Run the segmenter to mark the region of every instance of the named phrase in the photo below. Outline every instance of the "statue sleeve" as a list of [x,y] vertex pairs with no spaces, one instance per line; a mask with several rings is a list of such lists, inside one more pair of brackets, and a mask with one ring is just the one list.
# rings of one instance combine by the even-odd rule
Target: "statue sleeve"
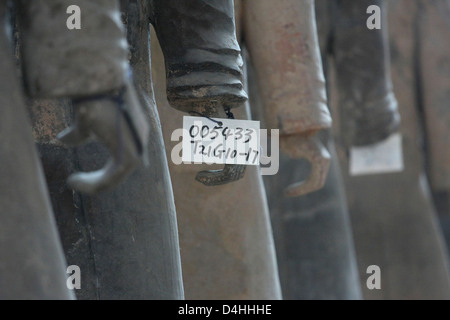
[[326,88],[317,34],[313,0],[300,1],[296,0],[275,1],[271,0],[246,0],[244,4],[244,41],[249,51],[256,75],[265,113],[265,117],[268,129],[279,129],[282,135],[300,134],[325,129],[331,127],[331,119],[327,106]]
[[[118,2],[111,0],[97,0],[93,1],[85,0],[19,0],[20,37],[21,53],[26,85],[29,94],[34,98],[77,97],[83,97],[108,93],[123,87],[128,73],[127,55],[128,49],[125,33],[120,17]],[[67,8],[72,5],[77,5],[81,12],[81,29],[70,30],[67,26],[67,19],[71,17],[67,12]]]
[[243,87],[243,62],[239,46],[236,37],[233,2],[232,0],[192,0],[188,1],[170,0],[152,0],[152,23],[155,28],[165,58],[168,100],[171,106],[185,112],[199,110],[206,114],[214,114],[218,105],[227,108],[233,108],[241,105],[248,99]]

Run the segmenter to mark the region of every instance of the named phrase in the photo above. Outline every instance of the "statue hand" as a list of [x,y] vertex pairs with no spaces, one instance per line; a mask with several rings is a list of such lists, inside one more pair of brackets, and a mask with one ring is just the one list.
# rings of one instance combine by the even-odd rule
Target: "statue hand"
[[[56,138],[69,145],[78,145],[92,138],[96,139],[105,144],[112,156],[101,170],[90,172],[79,172],[71,175],[68,179],[68,185],[79,192],[91,194],[105,190],[115,185],[125,178],[128,174],[140,164],[143,156],[143,147],[145,142],[138,139],[148,133],[148,127],[143,127],[140,121],[141,127],[137,129],[133,122],[133,118],[140,114],[145,119],[135,90],[131,85],[127,85],[121,97],[114,99],[106,96],[96,99],[85,99],[74,102],[75,118],[74,125],[61,132]],[[144,130],[140,132],[135,130]]]
[[308,193],[316,191],[322,188],[326,180],[330,163],[330,155],[325,147],[314,132],[314,134],[280,136],[280,147],[282,152],[287,154],[292,158],[305,158],[311,163],[311,171],[310,176],[306,180],[292,184],[286,188],[285,192],[286,196],[293,197],[304,195]]

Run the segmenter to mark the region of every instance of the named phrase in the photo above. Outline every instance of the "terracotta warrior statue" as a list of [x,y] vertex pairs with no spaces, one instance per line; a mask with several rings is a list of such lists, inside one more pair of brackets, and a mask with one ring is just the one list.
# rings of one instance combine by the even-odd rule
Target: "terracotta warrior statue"
[[[221,165],[175,165],[170,158],[172,150],[179,141],[170,141],[173,131],[181,127],[184,115],[211,115],[222,118],[227,118],[226,109],[230,108],[236,119],[249,119],[249,115],[244,88],[243,74],[245,70],[236,35],[233,1],[215,0],[203,0],[201,5],[203,14],[199,16],[190,5],[175,0],[167,2],[179,13],[187,32],[199,37],[200,48],[195,50],[206,59],[192,61],[192,73],[176,72],[167,73],[163,55],[171,48],[165,48],[166,39],[156,30],[162,50],[155,45],[152,49],[152,70],[154,78],[156,100],[161,119],[173,185],[179,225],[181,254],[186,299],[281,299],[281,294],[269,215],[260,173],[257,167],[249,166],[240,180],[230,184],[210,186],[196,182],[194,178],[199,176],[197,171],[206,172],[214,169],[221,170]],[[226,42],[221,43],[218,38],[209,44],[200,39],[211,39],[210,27],[219,23],[226,25]],[[193,49],[178,46],[185,60],[194,58]],[[197,94],[203,91],[221,104],[204,102],[204,98]],[[174,94],[192,97],[190,104],[181,104]],[[224,94],[221,99],[214,98],[220,92]],[[169,107],[173,106],[183,112],[175,111]],[[192,29],[198,25],[200,29]],[[204,78],[211,75],[212,79]]]
[[[286,0],[282,1],[258,0],[242,1],[241,23],[243,27],[241,38],[249,53],[249,60],[250,104],[254,115],[265,123],[265,127],[280,130],[280,170],[277,175],[264,177],[274,234],[283,297],[287,299],[360,299],[361,295],[348,212],[342,183],[333,143],[328,134],[332,119],[329,114],[325,80],[320,52],[313,1]],[[285,197],[284,188],[290,183],[306,178],[305,182],[298,185],[299,197]]]

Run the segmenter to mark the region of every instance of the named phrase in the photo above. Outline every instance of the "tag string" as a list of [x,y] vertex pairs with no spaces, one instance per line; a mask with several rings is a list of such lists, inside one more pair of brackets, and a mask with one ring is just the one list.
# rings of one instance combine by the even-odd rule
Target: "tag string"
[[223,126],[223,122],[219,121],[218,121],[207,116],[199,112],[193,111],[188,112],[191,114],[196,114],[200,116],[208,119],[213,122],[218,124],[219,126]]
[[[199,112],[195,111],[191,111],[188,113],[192,114],[196,114],[200,116],[208,119],[213,122],[218,124],[219,126],[223,126],[223,122],[219,121],[218,121],[207,116]],[[229,120],[230,119],[235,119],[235,118],[230,108],[229,108],[224,109],[224,110]]]

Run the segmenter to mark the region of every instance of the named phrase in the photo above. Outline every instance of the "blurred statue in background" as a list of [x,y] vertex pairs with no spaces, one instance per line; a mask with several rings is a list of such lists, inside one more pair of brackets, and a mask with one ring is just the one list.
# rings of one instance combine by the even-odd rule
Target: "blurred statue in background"
[[[449,297],[448,267],[441,234],[435,221],[434,212],[423,175],[422,161],[417,112],[412,108],[416,103],[417,85],[414,79],[418,44],[411,41],[411,35],[416,32],[417,23],[424,12],[415,8],[414,1],[403,0],[387,1],[363,0],[359,1],[345,0],[339,1],[317,0],[317,13],[321,46],[329,82],[329,99],[335,122],[338,151],[341,161],[353,231],[360,278],[362,285],[367,281],[369,265],[378,265],[381,270],[381,290],[371,290],[363,285],[363,297],[367,299],[440,299]],[[369,145],[383,140],[396,132],[402,134],[404,167],[403,172],[353,176],[349,175],[349,149],[354,146]],[[381,29],[367,29],[367,7],[375,5],[381,8]]]
[[[387,23],[385,16],[385,2],[381,0],[372,1],[368,0],[357,1],[345,0],[336,2],[325,0],[317,0],[317,13],[320,29],[320,41],[326,70],[330,68],[327,57],[333,56],[333,64],[336,69],[336,90],[338,94],[339,111],[336,117],[341,134],[340,138],[346,147],[370,145],[382,141],[399,130],[400,118],[397,103],[393,90],[390,69]],[[381,8],[383,21],[381,29],[369,29],[367,25],[368,15],[367,10],[372,4]]]

